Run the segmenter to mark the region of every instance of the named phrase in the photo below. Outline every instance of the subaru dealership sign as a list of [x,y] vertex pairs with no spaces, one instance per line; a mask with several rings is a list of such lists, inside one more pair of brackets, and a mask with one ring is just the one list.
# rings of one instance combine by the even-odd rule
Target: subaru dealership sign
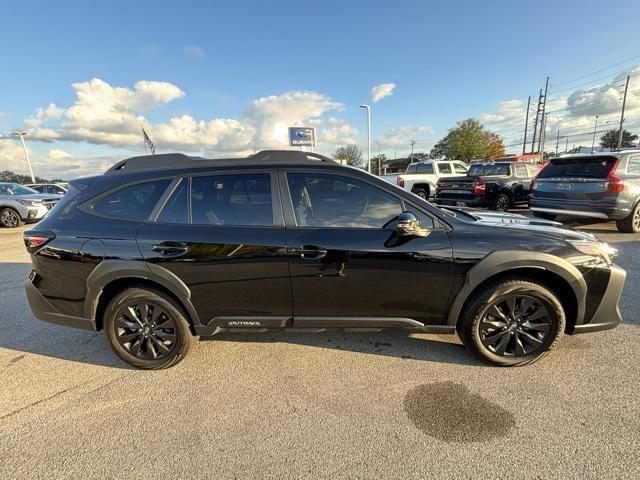
[[290,146],[315,146],[315,129],[306,127],[289,127],[289,138]]

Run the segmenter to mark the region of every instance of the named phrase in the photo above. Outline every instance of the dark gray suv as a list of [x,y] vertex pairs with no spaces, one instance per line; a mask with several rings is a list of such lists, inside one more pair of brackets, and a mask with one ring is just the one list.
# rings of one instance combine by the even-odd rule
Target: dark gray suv
[[627,233],[640,233],[640,150],[628,150],[626,151],[589,154],[565,155],[551,159],[532,182],[529,200],[530,208],[535,216],[553,220],[558,215],[564,215],[611,220],[615,220],[619,231]]

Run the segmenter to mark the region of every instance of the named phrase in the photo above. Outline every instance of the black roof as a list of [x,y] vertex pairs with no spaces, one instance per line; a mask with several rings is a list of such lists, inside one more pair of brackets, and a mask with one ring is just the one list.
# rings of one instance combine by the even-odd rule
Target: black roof
[[288,150],[264,150],[246,157],[235,158],[207,159],[202,157],[190,156],[178,153],[173,153],[132,157],[121,161],[117,163],[107,170],[107,174],[124,173],[173,169],[207,167],[232,165],[236,166],[257,165],[307,164],[316,165],[321,162],[337,164],[329,158],[316,153]]

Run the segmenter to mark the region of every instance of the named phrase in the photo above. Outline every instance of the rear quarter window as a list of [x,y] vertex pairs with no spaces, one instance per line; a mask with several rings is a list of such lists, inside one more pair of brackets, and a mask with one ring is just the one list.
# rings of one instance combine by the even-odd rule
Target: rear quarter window
[[537,178],[572,177],[597,178],[606,179],[617,159],[614,157],[592,157],[590,158],[560,158],[554,159],[544,167]]
[[143,221],[147,220],[158,201],[170,183],[169,179],[160,180],[135,184],[118,190],[108,194],[97,202],[93,207],[94,211],[102,215],[119,219],[138,221]]

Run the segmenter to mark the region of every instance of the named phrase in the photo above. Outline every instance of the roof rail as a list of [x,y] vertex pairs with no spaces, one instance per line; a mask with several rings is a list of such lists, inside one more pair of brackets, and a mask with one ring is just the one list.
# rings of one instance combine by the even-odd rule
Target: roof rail
[[247,158],[258,161],[264,161],[268,160],[277,161],[291,162],[318,161],[332,163],[337,163],[328,157],[316,153],[293,150],[263,150],[247,157]]
[[204,160],[199,157],[192,157],[178,153],[167,153],[169,154],[148,155],[132,157],[121,161],[109,168],[106,172],[113,172],[124,171],[128,172],[149,170],[156,169],[164,169],[174,167],[178,167]]

